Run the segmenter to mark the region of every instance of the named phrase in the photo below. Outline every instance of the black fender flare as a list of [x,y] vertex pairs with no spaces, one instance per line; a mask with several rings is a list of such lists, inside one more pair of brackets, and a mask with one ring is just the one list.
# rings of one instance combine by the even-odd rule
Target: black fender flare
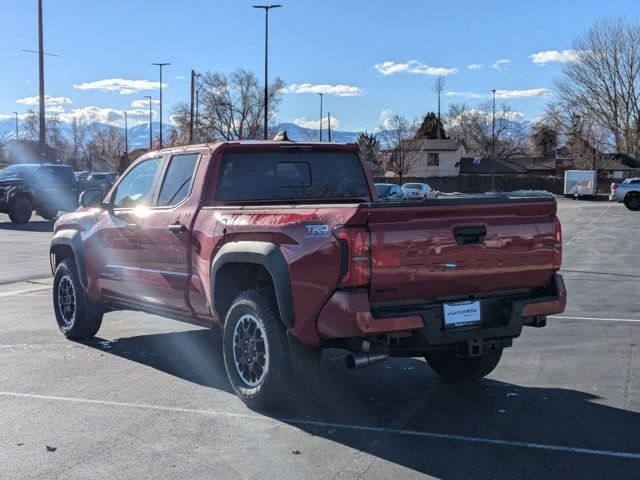
[[[218,271],[225,265],[231,263],[250,263],[264,266],[271,276],[273,281],[280,317],[287,328],[293,328],[295,321],[293,305],[291,280],[287,262],[277,245],[268,242],[252,241],[229,242],[220,249],[212,262],[211,273],[211,290],[212,308],[215,309],[215,284]],[[216,312],[220,318],[220,312]]]
[[87,275],[86,268],[82,246],[82,240],[80,231],[76,230],[59,230],[53,237],[50,244],[50,257],[52,274],[55,274],[55,262],[53,256],[57,247],[62,245],[70,247],[73,253],[81,285],[86,291],[87,285]]

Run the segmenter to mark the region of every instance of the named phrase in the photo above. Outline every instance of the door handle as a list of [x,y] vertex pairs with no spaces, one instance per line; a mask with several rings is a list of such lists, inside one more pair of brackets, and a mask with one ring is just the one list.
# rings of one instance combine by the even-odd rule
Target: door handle
[[178,234],[183,233],[187,231],[187,227],[183,224],[178,223],[174,224],[170,224],[168,227],[169,232],[176,234]]
[[480,244],[484,242],[487,232],[486,226],[482,225],[483,226],[456,227],[453,229],[454,237],[458,245],[473,244]]

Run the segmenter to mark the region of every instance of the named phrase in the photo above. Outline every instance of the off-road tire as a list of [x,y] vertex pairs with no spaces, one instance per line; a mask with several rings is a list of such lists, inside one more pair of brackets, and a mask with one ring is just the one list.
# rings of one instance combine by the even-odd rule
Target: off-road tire
[[[265,294],[257,290],[247,290],[238,294],[233,301],[226,315],[223,336],[223,349],[225,366],[230,383],[236,395],[251,408],[266,409],[279,406],[285,403],[293,381],[292,371],[285,328],[277,312],[267,299]],[[259,376],[247,381],[243,376],[250,376],[249,370],[242,369],[242,356],[247,353],[240,348],[243,336],[239,333],[243,327],[240,322],[250,325],[257,324],[261,330],[257,335],[258,339],[266,337],[266,342],[262,342],[264,354],[257,361],[261,367],[251,367],[264,371]]]
[[57,217],[58,211],[56,210],[41,210],[40,212],[39,210],[39,215],[44,219],[48,221],[53,221]]
[[640,210],[640,195],[638,194],[630,194],[626,196],[624,200],[624,204],[628,209],[632,211],[636,211]]
[[473,357],[457,357],[453,351],[441,352],[427,352],[425,358],[428,364],[437,374],[445,379],[459,381],[472,380],[476,380],[489,374],[495,369],[499,362],[502,354],[502,348],[497,348],[496,350],[492,350],[481,356]]
[[83,340],[94,337],[100,328],[104,311],[100,304],[90,299],[86,294],[80,282],[75,262],[70,258],[66,258],[58,265],[55,272],[53,286],[53,305],[57,323],[60,330],[69,339]]
[[10,220],[15,224],[23,224],[27,223],[30,219],[33,211],[33,206],[30,200],[24,197],[17,197],[10,204],[8,212]]

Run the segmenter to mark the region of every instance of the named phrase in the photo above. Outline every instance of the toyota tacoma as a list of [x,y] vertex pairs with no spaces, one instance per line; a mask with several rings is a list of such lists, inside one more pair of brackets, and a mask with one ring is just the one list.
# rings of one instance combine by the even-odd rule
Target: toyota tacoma
[[221,326],[225,368],[234,391],[247,404],[259,407],[278,405],[290,390],[297,369],[316,369],[322,348],[347,349],[347,367],[363,367],[394,357],[422,357],[439,376],[458,381],[484,377],[497,366],[503,352],[521,333],[523,326],[545,327],[546,316],[564,311],[567,294],[560,274],[562,233],[553,198],[517,198],[497,195],[426,199],[422,201],[378,202],[374,183],[355,145],[334,143],[298,143],[286,141],[240,141],[169,149],[147,153],[127,169],[104,199],[99,191],[83,191],[80,210],[60,217],[55,226],[49,253],[54,274],[53,301],[57,324],[65,337],[84,340],[97,334],[105,312],[128,309],[142,311],[208,327]]

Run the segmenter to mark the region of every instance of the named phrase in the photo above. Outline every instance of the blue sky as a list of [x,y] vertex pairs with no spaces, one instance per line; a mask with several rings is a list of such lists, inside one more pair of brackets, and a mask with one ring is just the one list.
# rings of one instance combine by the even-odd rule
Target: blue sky
[[[293,92],[325,91],[325,111],[330,109],[341,130],[375,129],[393,112],[415,119],[436,108],[431,86],[437,73],[447,73],[443,110],[450,101],[465,101],[473,107],[495,88],[523,118],[532,119],[539,115],[547,102],[562,61],[571,61],[571,38],[603,15],[636,18],[640,10],[638,0],[479,1],[383,0],[282,0],[283,7],[270,13],[270,76],[281,76],[291,93],[285,93],[277,119],[317,127],[319,103],[317,94]],[[46,57],[46,84],[50,113],[58,113],[63,119],[77,113],[115,118],[113,110],[129,110],[132,123],[145,120],[143,103],[132,104],[146,95],[157,97],[158,70],[148,63],[166,61],[164,98],[166,119],[172,104],[189,98],[189,69],[231,71],[239,66],[255,71],[262,79],[263,63],[264,13],[250,8],[254,2],[239,0],[120,0],[98,1],[76,0],[44,0],[45,50],[61,57]],[[38,90],[37,56],[21,49],[37,49],[37,0],[4,0],[0,36],[0,119],[13,111],[26,112]]]

